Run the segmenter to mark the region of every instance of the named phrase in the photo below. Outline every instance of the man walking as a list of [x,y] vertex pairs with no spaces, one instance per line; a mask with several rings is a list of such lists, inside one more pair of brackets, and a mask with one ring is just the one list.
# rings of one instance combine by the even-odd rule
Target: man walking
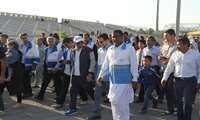
[[137,80],[138,74],[135,51],[133,47],[123,42],[123,32],[120,30],[115,30],[112,34],[112,39],[113,45],[108,49],[106,57],[101,69],[99,76],[96,83],[100,85],[102,80],[105,75],[109,74],[110,86],[108,97],[111,103],[112,112],[113,116],[113,120],[129,120],[130,116],[129,115],[129,104],[134,101],[133,100],[134,95],[132,85],[133,82],[135,86],[135,84]]

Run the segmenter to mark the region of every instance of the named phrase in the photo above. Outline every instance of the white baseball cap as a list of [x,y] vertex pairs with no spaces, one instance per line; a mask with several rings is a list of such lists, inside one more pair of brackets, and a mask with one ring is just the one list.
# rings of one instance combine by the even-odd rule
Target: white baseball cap
[[80,36],[74,36],[73,42],[74,41],[76,43],[82,42],[83,40],[84,39]]

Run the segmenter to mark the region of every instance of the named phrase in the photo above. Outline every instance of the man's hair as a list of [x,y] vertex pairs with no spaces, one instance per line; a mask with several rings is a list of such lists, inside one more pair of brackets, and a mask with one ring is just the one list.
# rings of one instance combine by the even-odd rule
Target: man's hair
[[58,33],[54,33],[53,36],[55,38],[58,40],[61,38],[59,36]]
[[124,34],[128,35],[128,32],[124,32]]
[[113,33],[115,33],[119,34],[120,37],[123,37],[123,32],[120,30],[114,30]]
[[13,46],[15,49],[19,49],[19,46],[17,42],[12,39],[9,39],[8,44],[9,45]]
[[8,35],[6,34],[0,34],[0,37],[7,39],[8,37]]
[[90,37],[90,33],[89,32],[85,32],[84,35],[88,35],[86,36]]
[[151,62],[152,61],[152,57],[150,55],[146,55],[145,57],[144,55],[144,59],[146,59],[150,61]]
[[73,42],[73,38],[71,37],[65,37],[63,40],[63,44],[66,43],[68,43]]
[[180,38],[176,41],[181,43],[182,43],[182,44],[190,46],[190,41],[187,36],[184,36]]
[[107,33],[103,33],[99,35],[98,38],[103,38],[103,40],[105,40],[109,39],[108,34]]
[[175,31],[174,29],[169,29],[165,31],[165,33],[176,36]]
[[140,40],[137,42],[143,43],[145,46],[146,42],[145,40],[144,40]]
[[155,37],[153,36],[149,36],[148,39],[150,39],[152,41],[156,41]]

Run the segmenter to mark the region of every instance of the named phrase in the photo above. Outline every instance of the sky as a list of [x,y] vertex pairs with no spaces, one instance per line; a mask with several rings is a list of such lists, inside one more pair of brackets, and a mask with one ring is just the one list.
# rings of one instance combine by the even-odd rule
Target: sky
[[[94,21],[99,21],[103,23],[107,23],[121,25],[130,25],[138,27],[148,27],[155,28],[156,18],[156,6],[157,0],[1,0],[0,9],[1,12],[8,12],[25,14],[45,16],[63,18],[79,20]],[[181,0],[181,23],[200,23],[200,0]],[[160,0],[160,10],[159,27],[161,30],[165,24],[175,23],[176,19],[176,12],[177,0]]]

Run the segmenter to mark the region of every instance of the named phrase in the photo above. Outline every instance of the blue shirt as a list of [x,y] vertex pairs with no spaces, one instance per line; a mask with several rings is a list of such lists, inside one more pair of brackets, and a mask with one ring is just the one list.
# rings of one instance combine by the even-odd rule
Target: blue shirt
[[13,48],[7,52],[6,55],[6,62],[9,64],[13,64],[19,60],[20,59],[20,55],[17,49]]
[[160,78],[160,77],[153,68],[149,67],[148,68],[144,68],[140,71],[139,76],[139,82],[144,84],[144,86],[152,85],[155,86],[158,82]]

